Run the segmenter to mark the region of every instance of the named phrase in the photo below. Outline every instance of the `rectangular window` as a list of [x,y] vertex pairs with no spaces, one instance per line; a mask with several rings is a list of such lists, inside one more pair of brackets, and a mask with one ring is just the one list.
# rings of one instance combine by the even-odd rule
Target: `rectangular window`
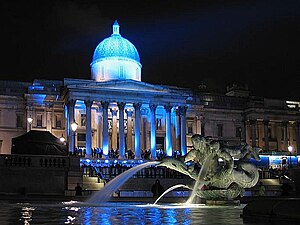
[[57,115],[55,116],[56,118],[55,123],[55,127],[58,128],[62,128],[62,115]]
[[36,123],[37,127],[42,127],[42,114],[38,114],[36,118],[37,118],[37,125]]
[[272,138],[272,131],[270,127],[268,129],[268,137],[271,138]]
[[124,68],[125,67],[121,66],[119,68],[119,76],[120,78],[124,78]]
[[162,128],[162,123],[160,122],[162,122],[160,118],[157,118],[156,121],[156,129],[159,130]]
[[201,135],[205,136],[205,123],[201,123]]
[[101,66],[101,78],[99,79],[104,80],[104,66]]
[[241,136],[242,130],[242,128],[240,127],[236,127],[236,132],[235,130],[236,136],[236,137],[241,138],[242,134]]
[[223,137],[223,124],[217,124],[218,133],[218,137]]
[[188,133],[189,134],[193,134],[193,124],[190,122],[189,121],[187,129]]
[[86,134],[84,133],[78,133],[77,140],[80,141],[86,141]]
[[15,115],[17,116],[16,127],[19,128],[23,128],[24,120],[24,116],[20,114]]
[[86,126],[86,114],[81,114],[81,126]]

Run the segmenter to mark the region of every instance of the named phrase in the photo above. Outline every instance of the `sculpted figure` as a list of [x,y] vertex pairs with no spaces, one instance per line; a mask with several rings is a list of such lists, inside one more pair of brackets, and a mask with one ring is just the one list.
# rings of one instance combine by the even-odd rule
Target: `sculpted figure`
[[244,188],[249,188],[255,186],[259,179],[259,175],[256,166],[248,162],[248,159],[252,157],[257,160],[260,160],[258,154],[260,148],[253,148],[247,144],[237,147],[225,146],[221,146],[219,141],[209,140],[202,136],[197,134],[192,136],[193,149],[186,154],[183,158],[179,159],[167,158],[163,159],[159,166],[164,166],[178,171],[189,176],[195,180],[197,180],[199,171],[195,170],[192,166],[187,168],[186,164],[189,162],[197,163],[201,166],[209,159],[206,175],[200,183],[201,185],[205,185],[205,190],[199,186],[197,194],[200,197],[207,199],[234,199],[239,195],[243,195],[244,191]]

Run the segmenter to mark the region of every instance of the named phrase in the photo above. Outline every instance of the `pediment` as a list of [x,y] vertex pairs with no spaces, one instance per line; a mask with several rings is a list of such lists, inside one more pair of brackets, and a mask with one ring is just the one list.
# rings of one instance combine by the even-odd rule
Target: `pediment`
[[98,91],[98,90],[115,91],[134,92],[144,92],[165,93],[165,94],[170,93],[178,92],[180,91],[175,88],[171,88],[168,86],[156,85],[144,82],[132,80],[115,80],[103,82],[98,82],[90,80],[90,81],[86,80],[82,80],[82,82],[79,82],[79,80],[74,80],[75,82],[68,80],[67,88],[70,89],[81,89]]

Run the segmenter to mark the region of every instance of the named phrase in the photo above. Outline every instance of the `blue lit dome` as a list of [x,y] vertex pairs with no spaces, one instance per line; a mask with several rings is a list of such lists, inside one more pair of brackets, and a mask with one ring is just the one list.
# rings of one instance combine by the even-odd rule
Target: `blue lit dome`
[[[113,32],[111,36],[105,39],[99,43],[95,50],[93,55],[93,59],[91,65],[92,75],[92,79],[99,81],[104,81],[114,79],[128,79],[141,80],[140,75],[142,66],[140,62],[140,58],[137,50],[133,44],[125,38],[122,37],[119,32],[119,25],[116,20],[113,25]],[[116,65],[118,69],[116,71]]]

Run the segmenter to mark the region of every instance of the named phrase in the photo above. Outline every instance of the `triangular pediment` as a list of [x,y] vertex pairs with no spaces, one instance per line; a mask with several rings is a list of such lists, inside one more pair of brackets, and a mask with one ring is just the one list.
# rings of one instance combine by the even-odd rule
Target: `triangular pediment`
[[94,91],[101,90],[120,91],[129,92],[127,91],[136,92],[145,92],[166,93],[173,93],[180,92],[180,88],[166,86],[160,85],[156,85],[144,82],[132,80],[114,80],[102,82],[98,82],[90,80],[82,80],[82,82],[79,81],[81,80],[72,80],[75,81],[69,80],[68,79],[67,85],[66,85],[68,89],[83,89],[96,90]]

